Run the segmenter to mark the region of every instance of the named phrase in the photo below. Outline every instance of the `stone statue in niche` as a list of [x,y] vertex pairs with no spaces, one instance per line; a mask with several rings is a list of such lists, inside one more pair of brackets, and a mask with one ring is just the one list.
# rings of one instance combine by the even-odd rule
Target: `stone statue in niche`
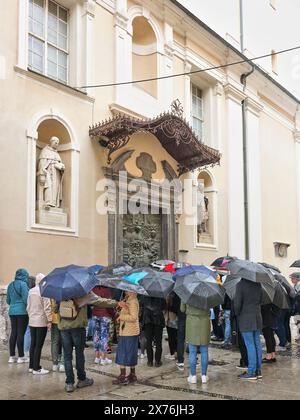
[[58,152],[58,148],[60,141],[57,137],[52,137],[50,140],[50,145],[45,146],[42,150],[38,159],[37,170],[37,192],[38,204],[37,221],[41,224],[67,227],[67,214],[62,210],[63,190],[63,184],[65,168],[59,153]]
[[208,226],[209,218],[209,201],[207,197],[205,195],[205,187],[204,182],[200,180],[198,183],[197,200],[197,206],[198,210],[197,214],[198,220],[198,235],[200,236],[203,234],[208,234],[209,232]]

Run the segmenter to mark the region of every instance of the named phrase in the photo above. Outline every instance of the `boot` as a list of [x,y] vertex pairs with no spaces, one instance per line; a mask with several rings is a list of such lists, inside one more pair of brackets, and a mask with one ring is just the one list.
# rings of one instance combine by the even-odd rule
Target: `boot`
[[136,375],[131,373],[132,374],[129,374],[126,378],[126,379],[129,383],[130,384],[136,383],[137,381],[137,377]]
[[129,383],[128,378],[126,376],[122,375],[121,375],[114,380],[113,381],[113,385],[128,385]]

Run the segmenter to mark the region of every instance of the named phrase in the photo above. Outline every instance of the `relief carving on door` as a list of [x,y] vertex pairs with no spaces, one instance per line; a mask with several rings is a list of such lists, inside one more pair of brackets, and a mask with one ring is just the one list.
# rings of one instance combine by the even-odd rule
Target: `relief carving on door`
[[155,215],[147,214],[149,215],[138,214],[136,215],[124,215],[123,220],[123,260],[130,265],[137,268],[148,266],[151,263],[161,258],[162,248],[162,222],[161,215]]

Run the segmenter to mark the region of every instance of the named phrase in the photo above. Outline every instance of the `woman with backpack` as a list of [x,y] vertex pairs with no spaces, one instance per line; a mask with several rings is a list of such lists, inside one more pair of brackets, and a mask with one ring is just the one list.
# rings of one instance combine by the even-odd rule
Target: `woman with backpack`
[[[29,290],[28,280],[29,278],[29,273],[24,269],[19,269],[16,273],[14,281],[9,284],[7,291],[7,303],[9,306],[9,314],[11,325],[11,332],[9,344],[10,356],[8,363],[16,363],[20,364],[29,362],[29,358],[24,356],[24,338],[28,323],[28,316],[26,308]],[[18,359],[16,356],[16,344],[18,349]]]

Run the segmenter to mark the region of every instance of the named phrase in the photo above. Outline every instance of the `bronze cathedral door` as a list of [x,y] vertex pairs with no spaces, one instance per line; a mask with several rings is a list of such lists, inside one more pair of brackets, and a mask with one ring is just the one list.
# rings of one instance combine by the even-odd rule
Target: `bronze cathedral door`
[[144,267],[157,260],[162,258],[162,216],[149,214],[145,215],[141,214],[133,215],[123,215],[123,261],[136,268]]

